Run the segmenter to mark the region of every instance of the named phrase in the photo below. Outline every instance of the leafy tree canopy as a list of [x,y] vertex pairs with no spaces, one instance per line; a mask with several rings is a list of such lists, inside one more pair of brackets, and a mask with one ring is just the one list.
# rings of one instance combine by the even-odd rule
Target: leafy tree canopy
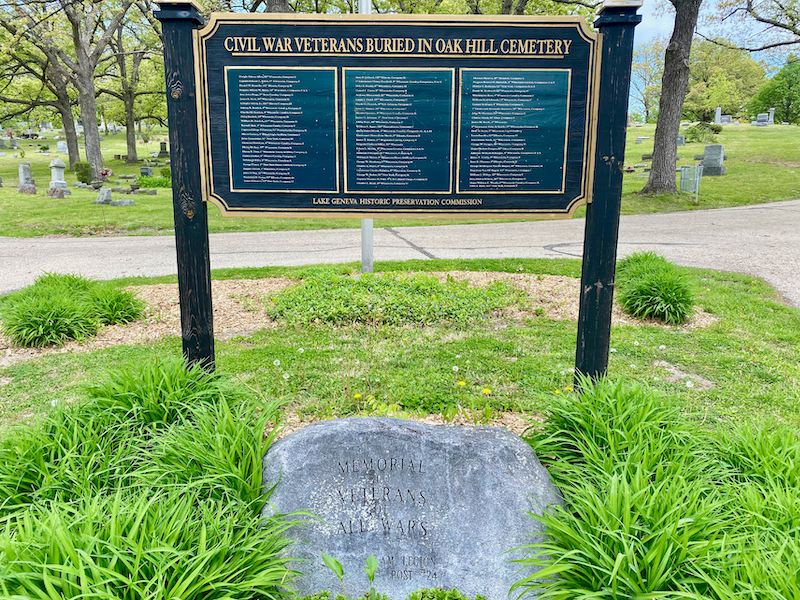
[[765,113],[771,108],[775,108],[775,120],[781,122],[800,123],[800,57],[790,55],[789,60],[777,74],[761,86],[759,90],[751,100],[747,107],[751,116],[760,113]]

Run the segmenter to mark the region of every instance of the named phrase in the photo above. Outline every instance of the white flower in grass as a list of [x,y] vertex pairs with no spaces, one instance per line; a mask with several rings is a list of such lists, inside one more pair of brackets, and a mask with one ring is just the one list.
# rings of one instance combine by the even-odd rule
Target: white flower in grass
[[279,359],[275,359],[273,362],[273,365],[277,367],[281,364]]
[[302,348],[300,348],[296,351],[300,354],[304,353],[304,349]]
[[453,372],[458,372],[459,369],[458,366],[453,366],[452,368]]
[[56,407],[58,403],[58,399],[52,399],[50,403],[52,407]]
[[687,380],[686,383],[686,387],[689,388],[693,388],[694,386],[694,382],[690,380]]
[[635,346],[639,346],[639,342],[638,341],[634,341],[633,344]]
[[288,380],[290,378],[290,374],[287,372],[288,373],[284,373],[283,376],[284,380]]
[[665,350],[666,348],[666,346],[662,344],[662,345],[659,346],[659,350]]
[[615,353],[617,352],[616,348],[610,348],[610,353]]

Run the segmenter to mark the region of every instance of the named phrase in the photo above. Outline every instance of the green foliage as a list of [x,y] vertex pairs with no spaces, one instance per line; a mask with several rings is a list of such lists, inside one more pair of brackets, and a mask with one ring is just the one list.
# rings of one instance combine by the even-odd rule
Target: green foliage
[[637,317],[658,319],[670,324],[679,324],[684,322],[691,316],[694,303],[694,295],[686,277],[676,266],[665,259],[651,252],[639,252],[620,260],[617,269],[617,278],[618,300],[621,307],[630,314]]
[[77,161],[74,166],[74,170],[76,177],[78,181],[86,184],[90,184],[91,171],[91,167],[90,163],[81,161]]
[[171,188],[172,183],[170,178],[164,177],[138,176],[137,181],[142,188]]
[[685,128],[684,133],[685,141],[689,143],[712,143],[716,141],[715,134],[721,133],[722,125],[700,122],[692,126]]
[[325,323],[339,325],[362,323],[381,325],[425,324],[451,322],[461,326],[480,320],[488,314],[510,302],[510,292],[505,284],[495,283],[483,288],[469,288],[466,281],[459,282],[450,277],[443,284],[435,277],[424,275],[380,275],[364,274],[356,278],[336,275],[331,270],[322,268],[307,272],[307,278],[298,286],[285,290],[274,299],[273,317],[286,319],[291,324]]
[[[768,425],[715,432],[685,418],[672,403],[640,387],[583,379],[578,395],[553,399],[545,424],[533,431],[531,442],[565,496],[566,506],[536,518],[545,524],[549,540],[529,548],[535,555],[522,563],[544,568],[513,587],[523,593],[543,591],[541,598],[658,598],[725,599],[737,597],[794,598],[800,583],[797,534],[800,523],[800,490],[779,466],[800,450],[796,432],[782,426],[776,436],[752,434]],[[767,486],[759,473],[754,477],[727,461],[738,449],[725,447],[734,438],[750,450],[747,462],[754,467],[762,462],[771,475]],[[786,442],[790,450],[779,447]]]
[[749,103],[747,108],[753,118],[759,113],[766,113],[771,108],[775,108],[775,121],[782,122],[796,123],[800,122],[800,63],[795,55],[791,55],[786,63],[778,73],[764,83]]
[[171,167],[167,166],[168,167],[164,167],[160,168],[160,174],[162,178],[171,179]]
[[[412,593],[408,596],[408,600],[469,600],[468,597],[457,590],[447,590],[435,588],[429,589],[422,589]],[[480,595],[476,595],[474,600],[485,600],[485,597]]]
[[[38,424],[21,426],[0,441],[0,520],[6,525],[0,536],[0,589],[4,598],[35,598],[48,599],[85,597],[126,600],[162,600],[167,597],[188,600],[280,599],[292,575],[282,554],[287,542],[287,521],[259,516],[266,497],[260,493],[261,459],[272,437],[262,438],[267,420],[275,420],[274,405],[261,406],[239,400],[242,394],[218,393],[224,386],[216,375],[212,386],[206,372],[183,365],[183,376],[175,376],[174,361],[164,367],[168,383],[154,385],[148,380],[130,386],[132,393],[114,407],[106,396],[53,412]],[[211,401],[189,392],[181,415],[173,414],[169,425],[134,417],[148,413],[148,406],[129,407],[138,400],[149,402],[139,391],[144,388],[157,390],[169,404],[175,379],[195,391],[207,387]],[[111,378],[117,382],[126,378],[117,372]]]
[[727,114],[738,115],[742,106],[747,104],[765,80],[765,68],[763,64],[754,60],[747,51],[733,49],[708,41],[701,40],[693,43],[690,58],[690,74],[687,92],[683,107],[683,114],[693,120],[705,122],[713,120],[716,107],[721,107],[723,113]]
[[45,152],[49,151],[50,150],[50,146],[48,145],[40,145],[39,147],[40,151]]
[[184,422],[188,415],[193,415],[196,408],[202,405],[214,405],[230,395],[236,395],[236,390],[217,374],[206,371],[201,365],[195,364],[187,367],[181,358],[169,357],[162,360],[147,362],[138,371],[118,370],[109,372],[104,380],[88,386],[88,394],[97,406],[117,415],[121,419],[130,423],[151,424],[156,423],[171,424]]
[[39,347],[50,345],[60,345],[70,340],[83,340],[96,334],[99,326],[106,324],[123,324],[140,318],[145,305],[133,292],[122,290],[110,283],[95,282],[78,275],[46,273],[38,278],[33,285],[8,296],[0,308],[0,316],[3,322],[3,330],[15,345]]

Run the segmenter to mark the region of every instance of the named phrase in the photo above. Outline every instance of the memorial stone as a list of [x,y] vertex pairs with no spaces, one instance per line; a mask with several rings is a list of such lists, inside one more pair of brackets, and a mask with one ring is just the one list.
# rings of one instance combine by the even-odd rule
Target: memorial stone
[[723,166],[724,156],[724,149],[723,145],[716,144],[705,146],[705,149],[703,161],[703,176],[717,176],[724,175],[727,169]]
[[57,152],[60,153],[66,154],[68,153],[68,149],[66,141],[58,141],[56,145],[57,145]]
[[71,193],[64,178],[64,172],[67,165],[59,158],[57,158],[50,162],[49,166],[51,170],[51,174],[50,189],[62,189],[66,195],[72,194]]
[[37,195],[37,189],[35,185],[20,185],[17,189],[18,192],[31,195]]
[[2,149],[6,149],[6,142],[5,138],[0,138],[0,148]]
[[768,124],[770,125],[774,125],[774,118],[775,108],[770,108],[768,111]]
[[52,187],[47,190],[46,195],[51,198],[56,199],[64,199],[69,192],[70,194],[69,190],[64,189],[60,188],[54,188]]
[[110,204],[112,200],[111,197],[111,189],[103,187],[99,191],[98,195],[93,204]]
[[678,135],[677,138],[677,146],[684,146],[685,144],[685,136],[681,135]]
[[730,115],[722,115],[721,118],[721,124],[723,125],[727,125],[732,124],[732,116]]
[[721,124],[721,107],[716,107],[715,112],[714,124]]
[[764,127],[769,125],[768,121],[769,119],[769,113],[758,113],[756,121],[751,122],[751,126],[760,126]]
[[118,200],[109,202],[109,205],[118,207],[123,206],[131,206],[135,204],[135,201],[132,199],[125,199],[121,200]]
[[12,140],[9,140],[9,148],[12,149],[18,149],[18,140],[14,139],[10,139]]
[[21,162],[18,168],[19,180],[20,186],[27,185],[36,185],[32,177],[31,173],[30,162]]
[[152,167],[141,167],[140,170],[140,176],[145,177],[152,177],[154,171]]
[[286,554],[303,561],[291,564],[303,574],[292,584],[302,595],[326,590],[339,594],[343,589],[335,575],[322,564],[321,552],[333,556],[344,565],[344,584],[352,594],[360,594],[370,586],[363,568],[367,556],[374,555],[378,562],[374,588],[395,600],[421,588],[457,589],[471,598],[480,593],[489,600],[508,600],[511,584],[535,572],[512,561],[525,555],[518,547],[544,541],[543,526],[526,513],[542,514],[551,505],[562,504],[562,497],[528,444],[505,429],[489,427],[428,426],[392,418],[348,418],[311,424],[272,445],[264,458],[263,487],[274,490],[262,512],[264,517],[306,510],[321,520],[300,516],[284,517],[305,523],[286,533],[294,542]]
[[160,141],[160,150],[157,156],[160,158],[167,158],[169,157],[169,153],[167,149],[167,143],[162,141],[161,143]]

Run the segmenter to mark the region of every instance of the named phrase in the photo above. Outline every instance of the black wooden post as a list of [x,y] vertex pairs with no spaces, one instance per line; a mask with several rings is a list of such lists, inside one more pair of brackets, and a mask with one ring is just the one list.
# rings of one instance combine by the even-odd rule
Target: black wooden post
[[640,2],[611,2],[605,4],[595,24],[602,36],[598,119],[593,201],[587,204],[576,356],[576,378],[582,374],[594,378],[604,375],[607,369],[610,340],[611,318],[622,186],[629,88],[635,26],[642,20],[636,12]]
[[165,66],[174,216],[181,315],[181,325],[184,357],[191,363],[201,363],[212,371],[215,365],[207,209],[201,193],[200,167],[194,62],[193,30],[203,24],[198,5],[191,1],[160,2],[160,10],[153,14],[162,24]]

